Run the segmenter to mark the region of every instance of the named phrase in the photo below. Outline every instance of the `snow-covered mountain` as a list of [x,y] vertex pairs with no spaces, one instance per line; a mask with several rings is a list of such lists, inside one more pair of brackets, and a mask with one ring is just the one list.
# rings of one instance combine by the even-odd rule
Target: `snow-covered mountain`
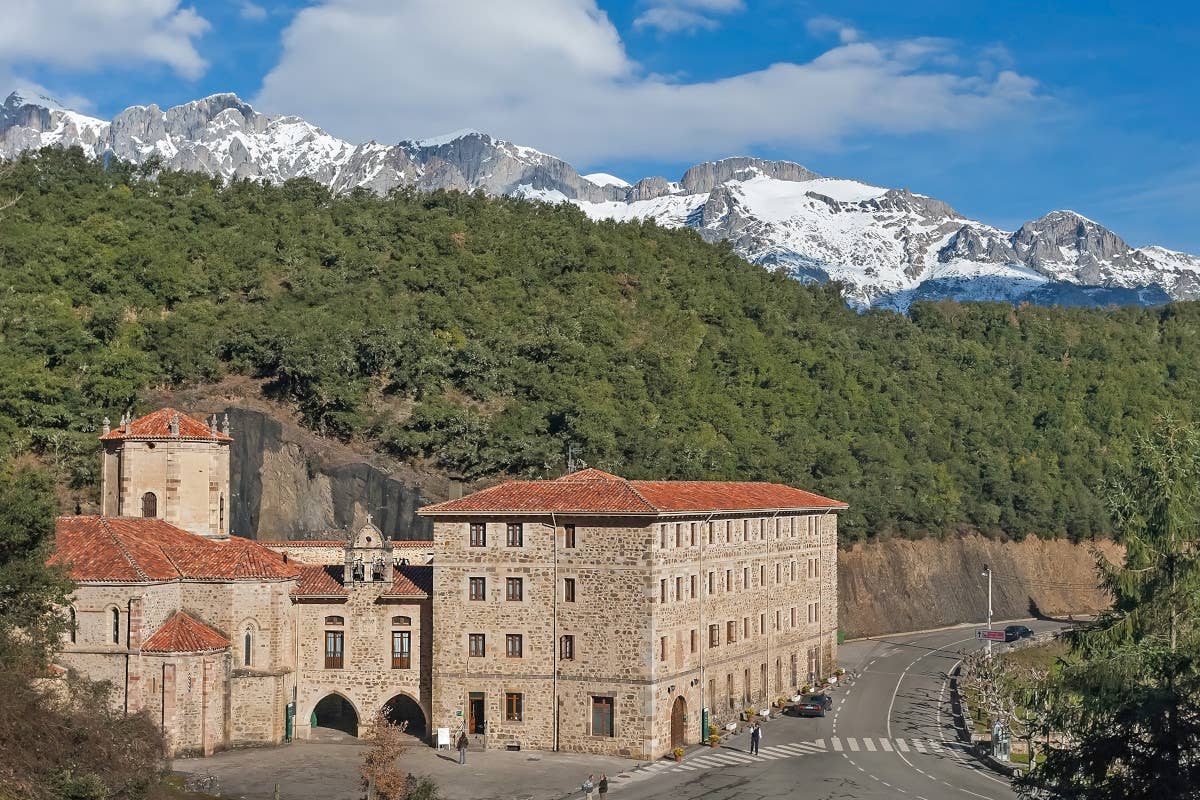
[[1156,247],[1133,248],[1099,224],[1071,211],[1054,211],[1009,232],[962,216],[946,203],[903,189],[888,189],[853,180],[821,176],[796,163],[740,157],[695,165],[676,182],[653,176],[631,184],[606,172],[581,175],[565,160],[473,130],[393,144],[345,142],[294,116],[267,117],[233,94],[219,94],[162,111],[156,106],[134,106],[106,121],[78,114],[47,98],[11,94],[0,108],[0,158],[49,145],[78,146],[96,157],[116,157],[139,164],[156,155],[167,167],[278,183],[294,177],[310,177],[339,192],[362,186],[381,193],[402,185],[424,190],[445,188],[576,204],[591,217],[624,220],[654,218],[660,225],[693,228],[706,240],[727,239],[746,259],[806,280],[843,281],[848,300],[855,305],[905,308],[916,299],[998,300],[1091,305],[1161,302],[1200,298],[1200,257]]

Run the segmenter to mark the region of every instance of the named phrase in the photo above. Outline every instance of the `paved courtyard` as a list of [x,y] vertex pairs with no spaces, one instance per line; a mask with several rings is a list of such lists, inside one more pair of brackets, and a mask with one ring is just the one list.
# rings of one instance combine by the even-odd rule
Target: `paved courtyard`
[[[277,783],[280,800],[360,800],[359,765],[366,746],[350,736],[324,735],[321,741],[298,742],[278,747],[226,751],[206,759],[175,759],[173,769],[188,776],[213,775],[221,797],[249,800],[271,800]],[[457,751],[436,750],[418,744],[403,758],[401,765],[415,774],[428,776],[437,783],[445,800],[556,800],[583,795],[578,789],[587,774],[629,775],[641,772],[636,761],[609,757],[535,752],[469,752],[466,767],[457,764]]]

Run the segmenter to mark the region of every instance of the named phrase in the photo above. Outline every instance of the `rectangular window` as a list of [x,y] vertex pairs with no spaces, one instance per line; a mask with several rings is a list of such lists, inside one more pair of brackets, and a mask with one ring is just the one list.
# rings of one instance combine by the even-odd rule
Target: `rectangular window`
[[694,523],[690,523],[690,545],[694,547],[697,543],[697,523],[693,522]]
[[690,598],[695,600],[697,592],[697,576],[694,574],[689,577],[690,589]]
[[660,638],[660,662],[666,662],[668,657],[668,638],[664,636]]
[[324,663],[325,669],[342,669],[344,666],[344,631],[325,631],[325,659]]
[[775,622],[774,626],[775,630],[780,630],[781,626],[781,612],[778,610],[776,610],[775,615]]
[[790,563],[790,580],[794,582],[796,579],[796,561],[792,560]]
[[481,633],[471,633],[469,636],[469,648],[468,653],[470,657],[484,657],[486,654],[486,643],[485,634]]
[[725,535],[726,543],[730,543],[732,540],[732,520],[725,520]]
[[708,593],[711,597],[715,592],[715,572],[711,571],[708,574]]
[[663,578],[664,579],[660,579],[660,603],[666,604],[668,598],[667,579]]
[[797,610],[795,606],[790,609],[791,619],[791,627],[795,628],[797,624]]
[[732,569],[726,569],[725,586],[725,591],[730,593],[733,589]]
[[709,624],[709,647],[715,647],[719,646],[720,642],[719,626],[715,624]]
[[710,520],[707,524],[708,544],[713,545],[715,542],[715,524]]
[[560,660],[573,660],[575,656],[574,639],[573,635],[563,634],[560,640]]
[[749,638],[751,634],[750,629],[750,617],[744,617],[743,622],[743,629],[742,634],[743,638]]
[[521,658],[523,651],[523,638],[521,634],[506,634],[506,657],[511,658]]
[[564,547],[567,549],[572,549],[576,548],[576,526],[573,524],[564,525]]
[[727,622],[726,631],[726,641],[731,644],[737,642],[737,630],[736,621],[731,620]]
[[470,523],[470,547],[486,547],[486,523]]
[[592,696],[592,735],[597,736],[614,737],[615,733],[614,716],[614,699],[610,697],[602,697]]
[[759,587],[765,587],[767,582],[766,575],[766,564],[760,564]]
[[779,518],[775,518],[775,538],[777,539],[781,538],[782,528],[782,520]]
[[759,622],[759,633],[764,635],[767,631],[766,626],[766,614],[761,612]]
[[750,572],[749,567],[743,567],[742,585],[743,589],[749,589],[751,584],[750,579]]
[[523,600],[523,579],[518,577],[506,577],[505,593],[507,601],[519,601]]
[[575,578],[564,578],[564,602],[575,602],[576,580]]
[[698,635],[697,630],[693,629],[689,631],[690,635],[690,653],[697,653],[698,641]]
[[781,572],[782,564],[777,561],[776,568],[775,583],[778,585],[781,581]]
[[684,599],[683,586],[683,577],[676,577],[675,582],[675,592],[677,601]]
[[411,666],[411,635],[409,631],[392,631],[392,669],[409,669]]
[[506,527],[506,543],[508,547],[523,547],[523,524],[518,522],[516,523],[508,523]]
[[749,541],[750,535],[749,536],[750,528],[750,520],[746,519],[747,520],[743,520],[743,541]]
[[667,526],[665,523],[660,525],[660,549],[664,550],[667,549]]
[[486,600],[486,579],[483,577],[469,577],[469,600],[474,601],[482,601]]
[[505,693],[505,720],[509,722],[522,722],[522,715],[523,695],[520,693],[511,693]]
[[683,527],[681,523],[675,523],[675,546],[678,548],[683,546],[682,541],[682,529]]

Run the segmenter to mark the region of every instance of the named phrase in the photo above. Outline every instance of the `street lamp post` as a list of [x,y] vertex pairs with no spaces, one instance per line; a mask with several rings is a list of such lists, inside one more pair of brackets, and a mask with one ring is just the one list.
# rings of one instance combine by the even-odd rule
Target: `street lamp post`
[[[988,632],[992,630],[993,605],[992,602],[992,572],[987,564],[984,564],[982,574],[986,576],[988,581],[987,612],[987,626]],[[990,638],[986,640],[986,656],[990,659],[992,655],[992,641]]]

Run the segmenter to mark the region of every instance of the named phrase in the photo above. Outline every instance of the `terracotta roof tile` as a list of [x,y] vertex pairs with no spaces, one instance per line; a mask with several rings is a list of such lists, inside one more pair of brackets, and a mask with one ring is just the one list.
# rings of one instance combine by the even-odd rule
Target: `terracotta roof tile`
[[383,595],[391,597],[403,597],[426,598],[432,595],[432,566],[402,565],[393,570],[393,587]]
[[347,593],[342,583],[343,565],[299,565],[300,575],[296,587],[291,594],[297,597],[346,597]]
[[410,540],[396,539],[390,541],[394,548],[432,549],[434,544],[432,540]]
[[52,564],[66,566],[72,580],[87,582],[143,582],[179,579],[216,580],[292,578],[299,574],[296,566],[285,562],[281,555],[251,540],[235,537],[222,541],[207,539],[155,518],[85,516],[65,516],[57,518],[55,548],[48,562]]
[[[205,423],[170,408],[163,408],[132,421],[127,425],[119,426],[98,438],[104,441],[127,439],[162,439],[175,438],[191,440],[232,441],[232,437],[212,429]],[[179,433],[177,437],[171,436],[170,422],[176,415],[179,419]]]
[[343,540],[271,540],[257,539],[256,541],[261,545],[268,548],[287,547],[333,547],[342,548],[346,547],[347,542]]
[[230,645],[230,639],[183,611],[178,611],[142,644],[142,652],[161,653],[202,652],[224,649]]
[[549,513],[652,515],[671,513],[732,512],[829,509],[838,510],[848,508],[845,503],[781,484],[749,482],[695,481],[633,481],[590,468],[549,481],[510,481],[455,500],[423,507],[421,514],[488,513]]

